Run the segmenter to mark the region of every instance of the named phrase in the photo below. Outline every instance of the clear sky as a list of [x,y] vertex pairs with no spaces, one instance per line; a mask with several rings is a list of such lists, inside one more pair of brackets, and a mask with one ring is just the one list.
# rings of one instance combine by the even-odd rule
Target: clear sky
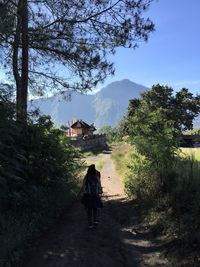
[[114,77],[108,77],[105,81],[104,85],[116,80],[127,78],[132,81],[149,87],[157,83],[170,85],[176,90],[177,90],[183,87],[189,88],[192,93],[200,93],[200,0],[155,0],[146,14],[154,21],[156,31],[151,34],[148,43],[140,43],[140,47],[135,50],[125,49],[121,48],[117,50],[117,54],[112,58],[115,61],[116,73]]
[[115,76],[107,78],[104,83],[99,85],[98,88],[101,88],[111,82],[127,78],[134,82],[150,87],[154,84],[158,83],[172,86],[176,90],[180,89],[183,87],[189,88],[192,93],[200,93],[200,0],[154,0],[146,14],[148,16],[152,19],[155,24],[156,31],[150,34],[149,41],[146,43],[141,43],[139,48],[135,50],[131,49],[125,49],[121,48],[117,50],[115,56],[110,58],[115,62],[116,71]]

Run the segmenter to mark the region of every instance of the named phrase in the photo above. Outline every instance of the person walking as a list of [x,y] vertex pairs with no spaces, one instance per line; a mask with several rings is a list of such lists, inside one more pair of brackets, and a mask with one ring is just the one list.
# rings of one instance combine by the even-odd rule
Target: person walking
[[98,209],[103,207],[100,195],[102,192],[100,176],[100,172],[97,171],[94,164],[93,164],[89,166],[88,170],[83,182],[83,190],[84,194],[83,195],[82,202],[84,205],[87,211],[88,221],[88,228],[90,229],[98,225],[99,214]]

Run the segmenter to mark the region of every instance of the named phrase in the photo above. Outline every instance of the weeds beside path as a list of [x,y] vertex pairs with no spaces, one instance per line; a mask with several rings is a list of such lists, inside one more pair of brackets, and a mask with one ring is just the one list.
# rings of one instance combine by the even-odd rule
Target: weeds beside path
[[165,259],[160,259],[160,253],[162,250],[162,243],[158,240],[154,240],[149,232],[145,228],[141,227],[139,219],[140,217],[133,201],[127,199],[123,192],[123,185],[117,174],[113,163],[111,159],[111,152],[107,152],[96,157],[89,157],[89,162],[103,161],[104,165],[101,171],[102,177],[104,207],[102,211],[100,224],[98,229],[92,230],[88,230],[86,226],[86,215],[84,210],[80,203],[76,202],[71,209],[47,235],[40,241],[36,244],[31,253],[29,262],[24,266],[29,267],[80,267],[84,267],[88,266],[93,267],[123,267],[152,266],[170,266]]

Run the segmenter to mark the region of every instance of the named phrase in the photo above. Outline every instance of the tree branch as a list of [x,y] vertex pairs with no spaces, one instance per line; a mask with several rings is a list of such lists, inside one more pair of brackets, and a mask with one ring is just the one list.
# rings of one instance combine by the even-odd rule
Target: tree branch
[[111,6],[108,7],[108,8],[94,14],[93,14],[90,16],[81,20],[68,20],[64,19],[65,15],[63,15],[63,17],[54,21],[53,22],[42,27],[42,29],[48,28],[57,23],[69,23],[73,24],[80,23],[84,23],[92,19],[93,18],[94,18],[101,15],[106,12],[110,10],[114,7],[120,2],[122,1],[120,0],[119,0]]

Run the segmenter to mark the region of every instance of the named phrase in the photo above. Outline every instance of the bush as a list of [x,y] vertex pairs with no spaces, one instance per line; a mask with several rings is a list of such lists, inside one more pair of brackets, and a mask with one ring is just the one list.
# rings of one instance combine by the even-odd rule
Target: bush
[[[178,142],[176,138],[181,132],[182,129],[192,129],[192,121],[199,111],[200,106],[199,104],[200,96],[194,97],[185,88],[176,94],[175,99],[172,93],[172,89],[167,87],[163,87],[157,86],[153,86],[152,90],[142,95],[141,100],[132,100],[127,118],[128,125],[129,139],[136,149],[132,157],[132,161],[130,165],[130,173],[126,178],[125,185],[127,193],[132,196],[136,196],[139,203],[142,207],[148,221],[158,231],[163,231],[171,234],[171,238],[178,237],[179,243],[184,244],[185,247],[198,247],[200,242],[200,163],[193,157],[183,157],[177,146]],[[176,108],[178,102],[182,103],[179,109]],[[197,100],[198,105],[194,104]]]
[[78,189],[78,176],[80,164],[79,159],[80,155],[71,145],[62,131],[55,128],[50,118],[45,116],[32,118],[30,116],[27,124],[21,124],[16,121],[14,105],[6,99],[1,98],[0,103],[0,111],[1,115],[0,122],[0,201],[0,210],[1,214],[0,221],[0,230],[1,240],[4,245],[0,247],[0,266],[19,266],[24,254],[24,250],[38,234],[50,227],[65,208],[70,204]]
[[184,159],[180,159],[177,165],[178,170],[179,174],[179,177],[177,185],[172,192],[172,202],[173,214],[175,215],[176,225],[177,230],[179,235],[193,235],[199,231],[200,231],[200,224],[199,226],[200,218],[200,178],[199,174],[200,168],[200,163],[188,158]]
[[[132,157],[132,161],[129,167],[130,169],[129,175],[126,177],[125,184],[126,191],[129,196],[136,196],[140,205],[146,213],[146,218],[154,225],[154,229],[175,235],[181,239],[192,244],[194,242],[200,242],[200,175],[199,177],[200,169],[200,163],[190,158],[180,158],[179,156],[175,157],[172,167],[168,171],[164,172],[155,168],[151,161],[148,160],[138,152],[135,152]],[[159,175],[164,173],[164,177]]]

